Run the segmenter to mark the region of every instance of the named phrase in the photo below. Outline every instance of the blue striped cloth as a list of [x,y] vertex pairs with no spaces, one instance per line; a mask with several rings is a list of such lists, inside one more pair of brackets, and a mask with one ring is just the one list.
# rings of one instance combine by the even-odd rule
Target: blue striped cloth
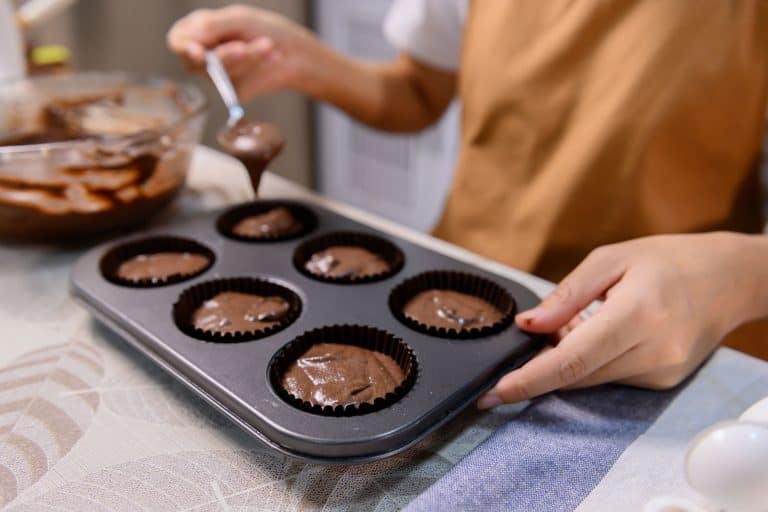
[[685,385],[669,391],[657,392],[612,385],[607,385],[591,389],[556,393],[536,400],[513,420],[501,428],[469,454],[432,486],[408,505],[406,511],[478,511],[501,510],[535,512],[571,511],[576,508],[604,476],[627,447],[649,428]]

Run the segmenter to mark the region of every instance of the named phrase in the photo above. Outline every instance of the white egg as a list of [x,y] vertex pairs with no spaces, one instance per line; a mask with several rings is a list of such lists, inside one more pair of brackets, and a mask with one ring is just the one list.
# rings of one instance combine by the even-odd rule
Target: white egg
[[716,504],[728,510],[735,510],[747,512],[768,510],[768,424],[740,421],[725,421],[716,424],[705,430],[694,439],[688,451],[685,465],[687,479],[691,486]]
[[740,421],[745,421],[768,424],[768,397],[765,397],[748,408],[740,417]]
[[713,512],[713,508],[706,507],[687,498],[676,496],[656,496],[646,503],[642,512]]

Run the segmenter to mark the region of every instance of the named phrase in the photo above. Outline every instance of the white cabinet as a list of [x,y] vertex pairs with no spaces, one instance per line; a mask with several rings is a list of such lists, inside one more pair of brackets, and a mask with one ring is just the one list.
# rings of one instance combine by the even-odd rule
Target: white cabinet
[[[332,198],[352,204],[418,229],[427,230],[433,226],[439,216],[452,177],[458,144],[459,107],[454,103],[437,126],[416,135],[391,135],[366,128],[329,106],[317,106],[315,139],[318,151],[317,173],[316,177],[318,189]],[[381,25],[391,0],[321,0],[314,3],[316,29],[321,38],[334,47],[347,54],[371,60],[391,59],[396,53],[383,36]]]

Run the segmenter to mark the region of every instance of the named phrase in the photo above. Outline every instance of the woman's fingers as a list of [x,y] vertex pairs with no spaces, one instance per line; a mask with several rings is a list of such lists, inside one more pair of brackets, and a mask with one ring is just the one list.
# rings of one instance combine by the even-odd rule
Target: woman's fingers
[[584,321],[584,319],[580,314],[575,316],[564,326],[559,329],[555,338],[552,344],[555,345],[565,338],[568,334]]
[[626,266],[617,250],[598,250],[593,253],[558,285],[554,291],[535,308],[517,315],[516,322],[521,328],[533,332],[558,333],[561,340],[554,349],[540,354],[521,368],[508,374],[499,381],[496,386],[479,400],[477,406],[482,409],[493,407],[500,404],[522,401],[565,386],[573,385],[627,350],[632,346],[626,337],[621,337],[617,331],[617,325],[621,325],[629,314],[625,301],[617,300],[587,321],[583,321],[579,316],[580,312],[595,300],[603,295],[621,279]]
[[248,40],[245,33],[248,27],[250,11],[241,6],[230,6],[216,10],[200,9],[193,12],[176,22],[169,31],[166,39],[170,49],[190,62],[199,66],[204,63],[205,50],[227,41]]
[[749,300],[754,300],[754,289],[746,300],[742,295],[754,276],[754,256],[768,250],[768,244],[756,249],[753,238],[725,233],[650,237],[600,249],[592,254],[558,286],[557,290],[538,307],[519,316],[517,325],[534,332],[555,332],[595,298],[604,294],[606,299],[596,313],[571,329],[557,346],[503,377],[492,390],[478,401],[478,407],[487,408],[506,402],[521,401],[559,388],[591,386],[608,382],[615,382],[650,389],[667,389],[679,384],[708,356],[721,338],[740,323],[756,317],[754,311],[744,316]]
[[555,290],[542,301],[537,307],[517,315],[516,320],[518,326],[525,330],[544,333],[555,332],[595,300],[599,299],[611,287],[621,278],[627,264],[623,256],[623,251],[612,248],[601,248],[591,253],[583,262],[558,284]]
[[666,371],[658,371],[618,380],[616,382],[624,385],[646,389],[657,390],[664,390],[673,388],[683,381],[689,372],[682,373],[674,373]]
[[241,99],[245,101],[254,97],[285,89],[303,89],[307,84],[306,76],[326,66],[316,61],[319,54],[321,59],[326,53],[314,51],[322,46],[308,30],[284,17],[262,9],[240,5],[231,5],[220,9],[195,11],[177,22],[170,30],[167,37],[168,45],[172,51],[179,55],[190,70],[201,72],[205,66],[205,51],[215,48]]
[[205,61],[205,54],[206,48],[201,44],[196,41],[191,40],[186,43],[184,50],[184,57],[193,64],[197,66],[202,66]]
[[659,390],[669,389],[679,384],[696,367],[664,368],[655,368],[651,362],[654,358],[641,353],[641,346],[637,346],[584,379],[572,385],[566,387],[563,389],[580,389],[610,383],[615,383],[639,388]]
[[618,357],[599,368],[586,377],[563,388],[568,389],[577,389],[589,387],[612,382],[625,383],[652,370],[652,367],[654,359],[652,355],[648,353],[648,347],[643,345],[636,345]]
[[249,54],[248,43],[241,41],[231,41],[222,44],[216,48],[216,52],[220,58],[230,77],[236,85],[243,79],[249,75],[257,73],[258,68],[258,64],[252,55]]
[[230,75],[235,75],[258,74],[258,66],[269,59],[270,55],[275,49],[275,45],[272,39],[267,37],[262,37],[252,41],[247,42],[238,40],[223,43],[217,47],[216,51],[227,70]]
[[553,390],[568,386],[580,381],[630,349],[634,343],[633,338],[621,327],[628,325],[631,314],[631,305],[624,301],[615,301],[609,305],[604,306],[601,311],[575,328],[554,348],[537,356],[520,368],[511,372],[498,381],[497,385],[479,400],[477,406],[482,409],[493,407],[502,403],[512,403],[530,399]]
[[272,38],[266,37],[260,37],[252,41],[232,40],[234,41],[225,42],[218,46],[216,50],[223,63],[227,63],[238,62],[247,59],[252,61],[264,59],[275,49],[275,44]]
[[212,16],[211,11],[205,10],[201,10],[193,12],[177,21],[168,32],[166,38],[167,45],[172,51],[193,63],[202,64],[204,57],[204,53],[205,47],[202,34],[205,32],[201,27],[205,21]]
[[217,51],[233,82],[241,99],[245,100],[275,91],[282,86],[283,71],[279,61],[280,53],[271,37],[261,37],[249,42],[235,41],[224,43],[217,47]]

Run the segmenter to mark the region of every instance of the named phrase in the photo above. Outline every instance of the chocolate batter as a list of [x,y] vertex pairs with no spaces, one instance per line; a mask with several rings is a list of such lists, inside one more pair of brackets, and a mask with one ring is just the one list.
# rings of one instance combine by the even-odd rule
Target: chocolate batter
[[408,301],[403,310],[407,317],[421,323],[432,327],[459,330],[486,327],[494,324],[502,319],[502,313],[492,305],[479,297],[451,290],[444,290],[432,289],[421,292]]
[[193,275],[204,269],[209,263],[209,259],[204,255],[186,252],[162,252],[150,254],[140,254],[124,262],[118,267],[117,276],[123,279],[131,281],[139,281],[148,279],[154,282],[176,274],[187,275]]
[[262,173],[268,165],[281,151],[284,145],[284,139],[279,129],[274,125],[267,123],[256,123],[242,118],[233,126],[226,128],[219,133],[218,138],[219,143],[226,152],[239,160],[245,167],[249,175],[254,194],[258,195],[258,189]]
[[297,360],[288,367],[281,382],[285,390],[297,397],[314,405],[329,406],[357,404],[371,402],[395,390],[405,379],[404,372],[394,359],[382,353],[352,345],[332,343],[320,343],[314,345]]
[[390,264],[381,256],[361,247],[351,246],[332,246],[311,256],[310,260],[306,262],[305,267],[310,273],[321,276],[338,278],[343,277],[365,277],[380,274],[390,270]]
[[273,236],[286,236],[296,233],[302,229],[302,225],[295,218],[287,208],[279,207],[261,214],[247,217],[244,218],[235,225],[232,231],[236,235],[255,238]]
[[0,146],[39,144],[79,140],[91,137],[109,135],[114,136],[135,134],[142,131],[160,128],[164,124],[162,119],[145,114],[139,114],[125,108],[123,94],[119,92],[111,94],[55,99],[42,107],[39,113],[36,131],[21,133],[5,139],[0,139]]
[[0,203],[34,209],[49,215],[58,215],[100,212],[109,210],[121,204],[165,192],[168,185],[160,180],[151,180],[158,164],[158,157],[145,153],[119,165],[96,167],[63,167],[41,173],[35,173],[33,168],[29,173],[15,175],[0,175]]
[[254,332],[277,325],[289,313],[290,305],[286,300],[278,296],[271,296],[265,297],[257,295],[238,292],[222,292],[209,299],[193,313],[192,321],[194,326],[199,329],[211,332],[228,333],[243,332],[241,333]]
[[[72,146],[68,153],[57,153],[66,164],[57,167],[46,159],[14,159],[0,163],[0,236],[24,239],[71,238],[78,233],[90,233],[123,227],[145,220],[173,198],[183,183],[189,156],[185,151],[166,154],[160,146],[131,147],[125,150],[96,142],[86,147]],[[122,93],[97,96],[54,100],[41,108],[34,131],[21,133],[0,141],[0,145],[22,145],[72,141],[106,135],[115,136],[138,133],[162,126],[162,119],[130,111],[124,107]]]
[[7,146],[28,145],[53,143],[74,140],[72,137],[65,134],[59,134],[51,132],[46,133],[40,132],[29,132],[15,135],[4,139],[0,139],[0,146]]

